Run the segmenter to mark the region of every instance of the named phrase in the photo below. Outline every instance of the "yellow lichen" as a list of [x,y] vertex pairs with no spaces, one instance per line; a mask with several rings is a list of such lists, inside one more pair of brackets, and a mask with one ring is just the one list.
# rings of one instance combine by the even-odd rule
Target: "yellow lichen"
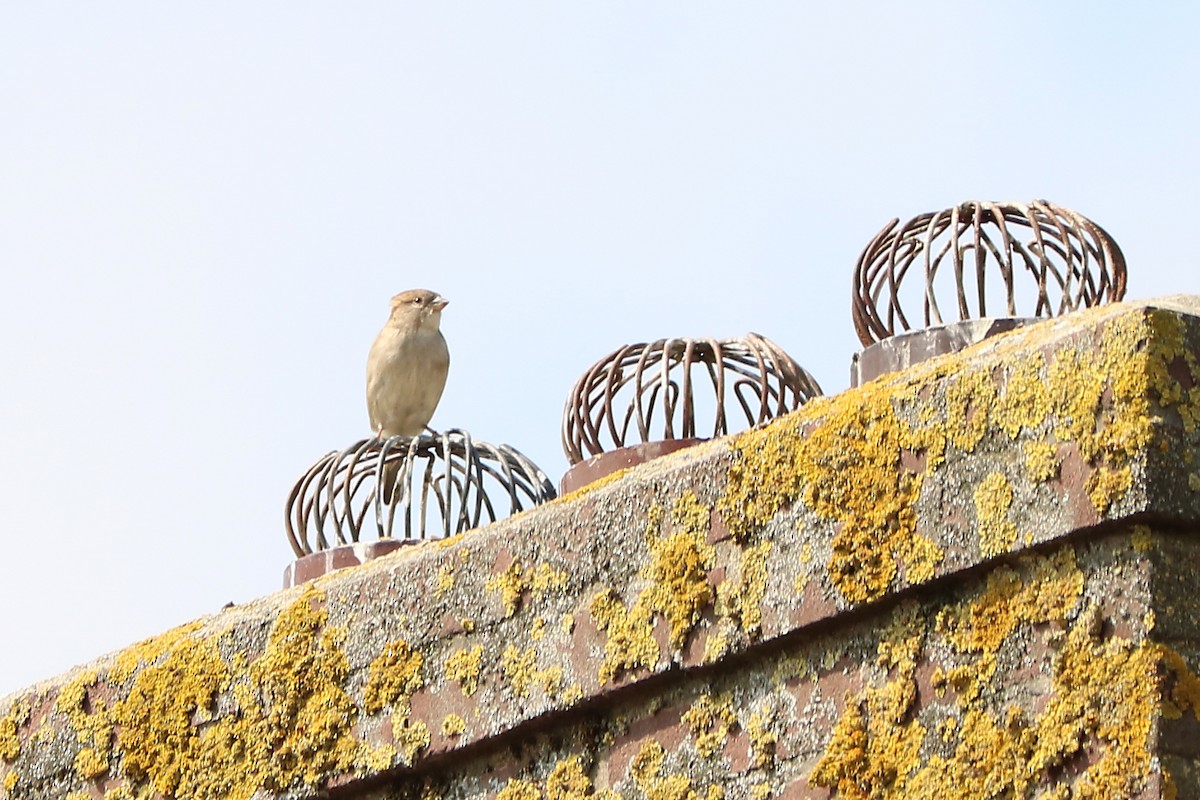
[[543,795],[540,789],[532,782],[514,778],[510,778],[505,786],[497,795],[497,800],[543,800]]
[[102,702],[98,700],[94,703],[89,700],[88,689],[97,683],[97,672],[90,671],[79,674],[61,688],[55,704],[56,710],[66,715],[82,746],[74,760],[74,766],[77,774],[84,779],[96,778],[108,771],[111,754],[112,722],[110,715]]
[[545,618],[540,616],[535,618],[529,629],[529,635],[532,641],[540,641],[544,638],[546,626],[546,622]]
[[1008,511],[1013,501],[1013,489],[1007,478],[1001,473],[993,472],[984,479],[974,493],[974,502],[980,542],[980,549],[983,556],[991,557],[1007,551],[1012,547],[1016,539],[1017,531],[1015,524],[1008,518]]
[[1113,503],[1123,497],[1132,485],[1132,474],[1128,466],[1115,469],[1101,465],[1089,477],[1086,486],[1086,490],[1096,510],[1101,514],[1105,514]]
[[924,641],[925,627],[916,605],[910,603],[897,608],[885,629],[879,648],[878,663],[895,674],[879,687],[872,686],[855,696],[849,697],[822,756],[808,776],[811,784],[832,789],[848,799],[889,796],[906,797],[905,787],[910,776],[916,769],[926,728],[910,714],[917,697],[916,660]]
[[937,625],[958,652],[993,654],[1022,621],[1036,624],[1065,620],[1076,605],[1083,592],[1084,578],[1076,563],[1073,548],[1061,548],[1048,557],[1033,555],[1020,559],[1020,572],[1005,564],[988,574],[983,591],[976,600],[946,608],[938,616]]
[[12,793],[19,779],[19,776],[16,770],[10,770],[5,775],[4,779],[0,784],[6,792]]
[[98,777],[106,773],[109,769],[109,753],[107,748],[99,750],[93,747],[85,747],[76,753],[74,764],[75,771],[80,777],[86,780]]
[[[900,565],[916,554],[919,565],[906,569],[905,579],[920,581],[932,577],[942,556],[936,545],[920,542],[913,509],[925,478],[943,462],[948,443],[967,453],[975,450],[991,430],[1033,439],[1024,443],[1030,477],[1040,483],[1056,474],[1058,446],[1071,443],[1095,472],[1087,488],[1096,507],[1104,514],[1131,489],[1133,460],[1152,443],[1156,418],[1148,405],[1153,398],[1179,414],[1189,432],[1200,422],[1200,385],[1184,391],[1169,369],[1182,361],[1200,383],[1200,364],[1186,341],[1184,326],[1174,313],[1140,309],[1105,319],[1099,347],[1087,352],[1060,346],[1049,363],[1024,334],[995,337],[990,361],[974,361],[966,354],[930,361],[895,376],[808,403],[796,413],[733,439],[734,462],[718,507],[732,536],[740,543],[797,499],[820,517],[836,523],[834,546],[827,570],[835,588],[851,603],[875,599],[890,587]],[[917,455],[915,472],[901,467],[904,454]],[[995,551],[1008,536],[1004,525],[990,544]]]
[[1142,525],[1136,525],[1132,527],[1131,540],[1132,545],[1137,552],[1147,552],[1151,547],[1153,543],[1153,532],[1148,526]]
[[159,635],[142,641],[119,652],[108,672],[108,680],[112,683],[121,683],[128,679],[141,666],[153,663],[179,643],[185,640],[198,630],[202,623],[198,620],[170,630]]
[[762,623],[762,606],[767,590],[767,556],[772,546],[772,542],[764,542],[756,546],[747,547],[742,551],[741,570],[737,580],[723,582],[717,589],[721,607],[730,617],[739,622],[743,632],[752,639],[760,634]]
[[542,785],[534,781],[512,778],[497,795],[497,800],[600,800],[620,800],[620,795],[608,789],[596,791],[580,756],[573,756],[557,762]]
[[[845,399],[811,402],[794,415],[733,439],[732,446],[738,458],[730,468],[727,490],[718,504],[730,532],[741,539],[765,524],[779,509],[799,498],[820,517],[838,522],[828,569],[836,589],[854,603],[876,598],[885,592],[896,575],[901,554],[917,554],[922,562],[916,571],[932,574],[931,559],[940,560],[940,551],[917,543],[915,504],[924,475],[900,468],[902,452],[922,453],[930,460],[941,459],[946,435],[935,428],[912,428],[898,416],[896,405],[911,397],[908,392],[894,390],[888,382],[875,382],[843,394]],[[811,424],[807,437],[801,434],[801,424]]]
[[359,760],[360,767],[370,771],[381,771],[391,767],[397,752],[394,746],[386,742],[381,742],[374,746],[364,743],[364,751]]
[[699,696],[689,709],[682,716],[683,722],[688,725],[697,751],[701,756],[710,757],[724,745],[730,732],[736,724],[736,717],[732,707],[732,701],[729,695],[714,696],[706,693]]
[[536,666],[537,654],[535,648],[528,648],[524,652],[514,646],[509,645],[505,650],[502,656],[501,665],[504,677],[515,694],[519,697],[526,697],[529,692],[529,687],[534,681],[537,670]]
[[393,715],[393,737],[396,749],[402,764],[409,766],[413,764],[417,754],[431,743],[431,736],[427,725],[423,721],[409,719],[408,714],[397,711]]
[[18,700],[13,703],[6,715],[0,719],[0,759],[10,763],[14,761],[20,753],[21,743],[18,732],[20,727],[28,721],[30,713],[30,708],[28,703],[22,700]]
[[368,677],[364,692],[364,709],[369,713],[376,713],[385,707],[394,705],[407,707],[408,699],[425,684],[422,676],[423,656],[412,649],[404,639],[397,639],[387,644],[379,656],[372,660],[368,670]]
[[552,502],[556,504],[569,503],[601,488],[617,481],[624,477],[629,471],[629,467],[617,470],[557,498]]
[[1189,667],[1182,655],[1178,651],[1161,644],[1157,646],[1160,659],[1166,670],[1173,678],[1173,684],[1163,702],[1164,717],[1179,719],[1189,709],[1200,720],[1200,678]]
[[501,668],[505,679],[516,696],[523,698],[528,696],[531,687],[539,687],[548,695],[554,696],[561,692],[563,671],[560,665],[555,664],[542,670],[537,667],[537,652],[535,648],[529,648],[523,651],[509,644],[502,655]]
[[715,554],[706,540],[710,512],[689,491],[677,499],[672,508],[671,518],[673,529],[668,535],[659,536],[657,530],[662,515],[652,513],[647,531],[651,560],[638,574],[650,584],[639,593],[632,607],[627,609],[611,589],[604,589],[593,598],[589,608],[598,628],[606,633],[605,658],[599,673],[601,683],[609,681],[622,671],[639,667],[653,668],[660,656],[659,647],[653,636],[654,618],[663,617],[669,625],[669,646],[676,650],[681,649],[704,609],[713,602],[715,591],[707,576]]
[[[661,744],[651,738],[645,742],[632,760],[630,766],[630,773],[647,800],[696,800],[698,794],[689,777],[682,774],[664,775],[665,752]],[[721,794],[714,795],[711,787],[706,793],[707,797],[719,797]]]
[[464,695],[470,697],[478,690],[482,658],[482,645],[477,645],[469,650],[459,650],[448,657],[445,666],[445,674],[448,679],[457,681]]
[[[263,651],[243,672],[232,673],[215,640],[172,635],[152,661],[145,660],[156,644],[142,646],[134,664],[142,664],[126,697],[112,707],[123,772],[131,781],[180,800],[246,799],[260,789],[279,791],[301,783],[312,786],[331,772],[349,770],[366,751],[351,731],[358,711],[342,686],[349,676],[349,666],[340,646],[342,631],[328,626],[321,592],[311,586],[276,618]],[[217,693],[230,688],[235,710],[213,719]]]
[[462,735],[466,728],[465,720],[457,714],[447,714],[443,720],[442,725],[442,734],[448,737],[457,737]]
[[486,584],[489,591],[499,591],[506,618],[514,615],[520,607],[522,598],[525,592],[530,592],[536,597],[543,596],[552,590],[559,590],[566,584],[567,574],[564,570],[555,569],[547,564],[540,564],[532,569],[526,569],[520,561],[514,561],[505,570],[489,579]]
[[[879,689],[871,688],[849,699],[810,781],[851,799],[899,795],[917,800],[952,797],[976,800],[999,797],[1028,797],[1035,786],[1047,788],[1038,797],[1127,797],[1140,792],[1153,767],[1148,743],[1156,712],[1181,714],[1200,705],[1200,680],[1174,651],[1157,644],[1104,637],[1097,608],[1078,615],[1064,639],[1049,676],[1051,687],[1035,715],[1015,704],[996,712],[985,708],[978,692],[959,694],[962,717],[943,719],[936,734],[950,748],[949,755],[931,754],[922,762],[918,747],[901,733],[912,727],[912,685],[905,680],[919,636],[902,632],[921,628],[920,620],[898,614],[880,646],[880,664],[897,674]],[[948,672],[936,670],[931,681],[935,688],[956,681],[975,690],[996,668],[996,652],[1022,626],[1066,622],[1082,596],[1082,577],[1069,546],[1047,557],[1026,557],[1015,569],[1005,566],[994,569],[977,598],[941,609],[936,627],[955,651],[977,655],[976,659]],[[1165,697],[1161,689],[1163,673],[1171,676]]]
[[730,645],[730,641],[725,631],[718,628],[709,630],[705,642],[703,657],[703,663],[714,663],[727,653]]
[[455,578],[455,570],[453,564],[440,567],[437,576],[435,586],[435,595],[440,596],[446,593],[454,586]]
[[1049,408],[1049,392],[1041,374],[1044,367],[1044,359],[1041,353],[1036,352],[1026,357],[1013,359],[1007,366],[1007,373],[994,415],[999,427],[1014,439],[1025,429],[1036,429],[1043,421]]
[[772,729],[774,721],[774,711],[765,708],[752,713],[746,725],[746,729],[751,741],[751,759],[750,766],[755,769],[769,770],[774,768],[777,742],[777,736]]
[[949,440],[964,452],[972,452],[982,440],[991,425],[993,409],[997,403],[996,385],[989,370],[968,370],[949,382],[946,388],[947,415],[946,427]]
[[752,800],[766,800],[772,796],[772,792],[769,784],[765,782],[761,782],[753,785],[750,789],[750,796]]
[[1040,441],[1028,441],[1023,446],[1025,457],[1026,471],[1032,481],[1036,483],[1043,483],[1052,479],[1058,475],[1060,470],[1060,463],[1057,457],[1057,448],[1052,444]]

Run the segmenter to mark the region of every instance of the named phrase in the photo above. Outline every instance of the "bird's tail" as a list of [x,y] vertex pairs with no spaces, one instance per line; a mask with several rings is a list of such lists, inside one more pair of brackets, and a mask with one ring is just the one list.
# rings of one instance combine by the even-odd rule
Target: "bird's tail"
[[384,465],[381,474],[379,484],[383,502],[388,504],[392,504],[392,499],[396,492],[396,487],[397,479],[399,475],[400,465],[400,461],[393,461]]

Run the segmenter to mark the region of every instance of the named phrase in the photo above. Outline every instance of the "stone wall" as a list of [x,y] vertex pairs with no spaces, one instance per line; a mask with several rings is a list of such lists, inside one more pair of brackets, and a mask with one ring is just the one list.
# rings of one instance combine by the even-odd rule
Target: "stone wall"
[[0,798],[409,797],[606,798],[1200,797],[1200,583],[1196,568],[1200,502],[1200,300],[1176,299],[1092,310],[1025,328],[826,399],[760,429],[661,458],[540,508],[454,539],[416,546],[173,630],[0,701]]

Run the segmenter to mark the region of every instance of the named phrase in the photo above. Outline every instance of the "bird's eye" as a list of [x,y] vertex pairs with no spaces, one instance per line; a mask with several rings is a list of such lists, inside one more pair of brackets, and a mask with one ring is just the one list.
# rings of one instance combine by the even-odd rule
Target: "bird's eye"
[[412,303],[416,305],[421,305],[423,301],[420,297],[412,299]]

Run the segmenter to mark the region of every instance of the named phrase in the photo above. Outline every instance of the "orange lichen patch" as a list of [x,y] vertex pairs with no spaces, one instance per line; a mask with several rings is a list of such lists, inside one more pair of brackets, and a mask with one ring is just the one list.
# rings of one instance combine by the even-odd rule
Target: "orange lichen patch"
[[66,715],[82,746],[74,760],[74,767],[77,774],[85,780],[98,777],[108,771],[111,755],[112,733],[112,721],[103,703],[97,700],[94,706],[89,702],[88,689],[97,683],[97,674],[93,671],[80,674],[63,686],[55,702],[56,710]]
[[[950,381],[945,390],[947,407],[946,428],[948,440],[964,452],[972,452],[982,440],[992,424],[993,411],[997,405],[997,389],[991,370],[976,369],[964,372]],[[1005,424],[1011,427],[1014,422],[1019,430],[1020,421],[1011,422],[1006,420]]]
[[[699,800],[700,796],[689,777],[683,774],[674,774],[664,775],[665,752],[661,744],[652,739],[645,742],[630,764],[630,773],[647,800]],[[704,796],[713,800],[724,795],[718,786],[710,786]]]
[[18,732],[21,726],[25,724],[29,719],[31,709],[28,703],[22,700],[17,700],[13,704],[6,715],[0,719],[0,759],[10,763],[14,761],[20,753],[21,743]]
[[638,575],[650,583],[638,595],[632,607],[627,609],[611,589],[604,589],[593,598],[589,608],[598,628],[606,633],[605,658],[598,675],[601,682],[611,681],[621,670],[655,666],[661,654],[653,635],[654,618],[663,617],[669,624],[669,646],[676,651],[682,648],[704,609],[713,603],[716,591],[707,576],[714,560],[714,549],[705,541],[711,512],[689,491],[675,501],[671,513],[672,531],[664,536],[659,534],[662,512],[652,513],[647,532],[650,560]]
[[1189,709],[1200,720],[1200,678],[1189,667],[1182,655],[1172,648],[1159,644],[1158,648],[1159,656],[1166,670],[1173,678],[1173,682],[1163,699],[1163,714],[1169,718],[1179,718]]
[[[987,708],[978,691],[959,693],[960,718],[943,719],[932,735],[952,747],[951,755],[932,754],[923,761],[913,743],[895,736],[887,726],[913,726],[896,711],[912,712],[903,666],[913,649],[895,644],[915,641],[893,633],[880,649],[881,667],[896,663],[898,676],[883,687],[849,699],[822,758],[810,776],[811,783],[835,789],[840,797],[863,799],[895,794],[914,799],[1028,797],[1033,788],[1052,781],[1043,797],[1129,797],[1141,792],[1155,767],[1149,740],[1156,713],[1177,714],[1200,707],[1200,681],[1177,653],[1160,645],[1103,636],[1098,609],[1079,614],[1062,641],[1049,676],[1051,687],[1043,708],[1035,715],[1013,704],[998,712]],[[995,653],[1020,627],[1067,619],[1082,597],[1082,578],[1069,547],[1049,557],[1024,559],[1017,570],[1005,566],[994,570],[978,598],[944,608],[937,616],[937,628],[954,650],[980,654],[974,663],[934,676],[934,683],[951,681],[957,673],[970,688],[978,689],[980,676],[996,671]],[[921,627],[920,617],[905,624]]]
[[615,471],[599,478],[587,484],[557,498],[551,502],[557,504],[568,503],[586,495],[621,479],[630,471],[631,467],[626,467]]
[[920,748],[925,736],[925,728],[911,713],[917,695],[916,660],[925,639],[924,627],[915,604],[907,604],[897,609],[881,640],[877,662],[895,675],[880,687],[870,687],[855,696],[849,697],[822,757],[809,774],[809,783],[835,790],[840,796],[854,800],[887,796],[905,796],[905,787],[910,775],[918,768]]
[[500,591],[506,618],[514,615],[520,607],[522,597],[527,591],[540,598],[550,591],[564,588],[568,574],[563,570],[558,570],[544,563],[530,569],[525,568],[520,561],[514,561],[506,570],[488,580],[487,585],[488,591]]
[[[779,510],[798,499],[823,518],[839,523],[828,568],[833,584],[849,601],[860,602],[879,597],[888,589],[897,572],[897,560],[912,556],[916,573],[931,573],[943,556],[935,544],[916,533],[915,503],[924,477],[901,468],[901,454],[906,451],[924,454],[927,464],[939,463],[945,451],[946,432],[936,426],[914,428],[901,419],[896,407],[913,402],[916,384],[877,381],[824,402],[813,401],[783,420],[735,438],[730,444],[738,458],[730,468],[727,490],[717,503],[728,528],[739,541],[764,525]],[[800,430],[806,424],[812,428],[806,437]]]
[[[328,627],[322,592],[311,586],[276,618],[263,653],[246,667],[231,668],[223,659],[215,639],[175,637],[158,658],[139,669],[127,696],[111,708],[123,777],[179,800],[251,797],[258,789],[280,791],[301,783],[312,786],[332,772],[347,770],[371,754],[351,733],[358,710],[342,688],[350,669],[340,646],[342,631]],[[213,720],[216,695],[229,688],[236,709]]]
[[1037,741],[1028,763],[1036,771],[1059,766],[1081,751],[1090,739],[1101,747],[1100,759],[1086,769],[1077,784],[1081,796],[1106,797],[1127,797],[1138,791],[1149,772],[1152,758],[1147,746],[1159,700],[1158,674],[1159,660],[1152,644],[1135,645],[1122,639],[1098,640],[1088,624],[1075,624],[1056,663],[1053,695],[1038,721],[1033,739]]
[[407,766],[411,765],[419,752],[428,747],[431,741],[431,737],[428,726],[424,722],[417,720],[412,720],[407,713],[399,710],[393,713],[392,728],[396,751],[401,763]]
[[449,714],[443,719],[442,726],[442,734],[448,737],[457,737],[462,735],[466,728],[466,722],[462,717],[456,714]]
[[540,687],[547,695],[554,696],[562,690],[563,672],[562,667],[556,664],[544,669],[537,668],[537,650],[531,647],[523,651],[509,644],[502,655],[501,664],[502,673],[509,686],[517,697],[528,697],[531,687]]
[[122,683],[134,674],[139,667],[153,663],[179,643],[200,629],[202,622],[194,621],[128,647],[117,654],[112,665],[109,669],[107,678],[110,683]]
[[1131,470],[1128,466],[1115,469],[1100,465],[1092,474],[1087,481],[1086,490],[1094,506],[1100,514],[1105,514],[1113,502],[1125,496],[1133,482]]
[[1007,478],[1002,473],[992,472],[984,479],[974,493],[974,502],[980,542],[980,551],[984,557],[991,557],[1007,551],[1013,546],[1017,536],[1016,526],[1007,516],[1013,501],[1013,489]]
[[726,580],[718,586],[719,609],[739,623],[743,632],[752,639],[759,635],[762,624],[762,606],[767,590],[767,556],[772,547],[772,542],[764,542],[756,546],[745,547],[742,551],[740,574],[736,580]]
[[773,729],[775,721],[775,714],[772,708],[764,708],[751,714],[746,724],[746,729],[751,741],[751,759],[750,766],[755,769],[769,770],[774,768],[776,749],[778,738]]
[[1041,483],[1051,480],[1059,474],[1061,465],[1057,457],[1057,450],[1055,446],[1047,442],[1037,441],[1027,441],[1023,446],[1025,457],[1026,472],[1031,480],[1036,483]]
[[689,709],[682,716],[683,722],[688,725],[697,752],[704,757],[710,757],[724,746],[730,732],[736,725],[736,716],[733,710],[731,697],[726,694],[715,696],[706,693],[699,696]]
[[959,739],[954,754],[948,758],[935,755],[908,781],[906,797],[924,800],[938,800],[942,798],[961,798],[965,800],[983,800],[1000,797],[1028,797],[1028,790],[1034,784],[1035,775],[1028,763],[1031,744],[1016,715],[1011,718],[1007,727],[1003,727],[989,714],[971,709],[964,716],[961,725],[946,725],[944,739],[948,741]]
[[445,672],[447,679],[458,681],[462,692],[465,696],[470,697],[478,690],[482,656],[482,645],[477,645],[469,650],[459,650],[448,657],[445,666]]
[[620,795],[607,788],[596,792],[592,780],[585,771],[582,758],[578,756],[573,756],[557,762],[543,783],[513,778],[506,785],[497,795],[497,800],[582,800],[587,797],[597,800],[620,800]]
[[[1132,486],[1131,465],[1151,444],[1158,419],[1151,411],[1152,400],[1178,412],[1189,432],[1200,422],[1200,366],[1186,339],[1186,325],[1172,312],[1135,309],[1114,317],[1111,311],[1081,312],[1078,321],[1108,315],[1096,346],[1086,352],[1061,346],[1049,358],[1036,349],[1041,344],[1033,329],[995,337],[990,360],[972,360],[970,351],[933,361],[832,397],[815,400],[793,414],[731,440],[735,459],[718,507],[731,534],[741,543],[791,503],[801,501],[820,517],[838,524],[828,574],[841,596],[854,603],[878,598],[890,587],[902,562],[909,582],[933,577],[943,553],[917,533],[914,507],[926,479],[942,466],[948,444],[967,454],[995,431],[1012,438],[1024,438],[1028,477],[1034,482],[1046,482],[1058,472],[1057,447],[1070,442],[1095,471],[1086,489],[1096,508],[1105,514]],[[912,472],[901,466],[904,452],[923,456],[924,471]],[[1191,371],[1193,386],[1186,390],[1171,375],[1182,366]],[[1009,531],[991,539],[987,549],[998,552]]]
[[1045,363],[1042,354],[1036,352],[1028,356],[1013,360],[1005,366],[1005,375],[994,415],[998,427],[1014,440],[1024,429],[1031,430],[1038,428],[1044,420],[1050,407],[1049,391],[1042,376]]
[[1065,620],[1077,604],[1083,592],[1084,576],[1076,563],[1074,550],[1067,546],[1046,557],[1034,555],[1019,560],[1020,571],[1006,565],[997,568],[988,574],[984,589],[977,599],[948,607],[938,614],[937,627],[946,637],[955,650],[962,653],[994,654],[1021,622],[1037,624]]
[[364,709],[369,713],[375,713],[387,706],[407,707],[409,698],[424,685],[422,670],[424,659],[421,653],[414,651],[404,639],[398,639],[389,643],[371,663],[368,670],[368,677],[364,693]]

